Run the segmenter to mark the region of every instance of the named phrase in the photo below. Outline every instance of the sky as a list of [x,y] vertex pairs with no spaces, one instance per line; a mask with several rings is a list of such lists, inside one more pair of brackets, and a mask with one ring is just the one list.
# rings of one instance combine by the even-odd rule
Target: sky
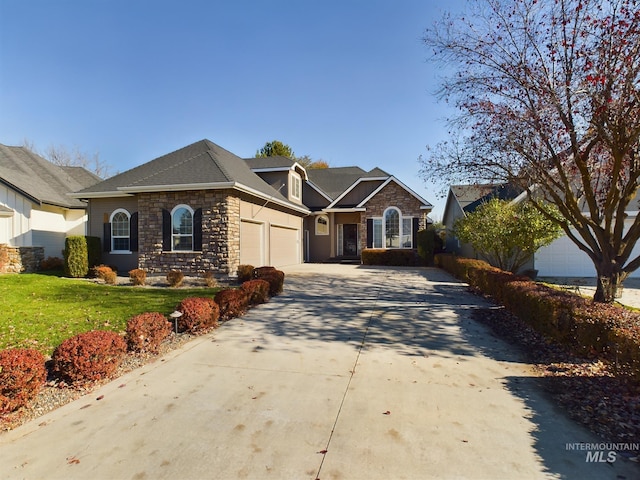
[[382,168],[434,205],[433,220],[441,220],[444,201],[440,196],[443,186],[424,182],[419,176],[419,157],[426,154],[426,147],[447,140],[446,118],[455,113],[435,95],[441,78],[438,66],[428,61],[429,51],[421,39],[425,30],[446,11],[459,11],[464,0],[228,0],[0,0],[0,143],[7,145],[33,145],[41,154],[53,145],[95,154],[116,174],[205,138],[244,158],[251,157],[268,141],[279,140],[291,147],[296,155],[325,160],[333,167],[357,165],[364,169]]

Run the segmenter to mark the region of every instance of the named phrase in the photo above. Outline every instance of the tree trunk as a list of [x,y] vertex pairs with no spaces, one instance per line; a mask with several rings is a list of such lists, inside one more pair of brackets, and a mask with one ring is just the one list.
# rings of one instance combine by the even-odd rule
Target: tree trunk
[[607,303],[613,303],[618,296],[618,292],[622,290],[622,285],[628,274],[619,271],[619,269],[614,265],[608,265],[603,268],[598,269],[597,285],[596,292],[593,298],[594,302]]

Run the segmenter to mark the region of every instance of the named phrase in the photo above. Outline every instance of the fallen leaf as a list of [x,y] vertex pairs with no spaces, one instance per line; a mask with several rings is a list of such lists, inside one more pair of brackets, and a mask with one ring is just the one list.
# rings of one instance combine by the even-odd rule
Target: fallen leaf
[[317,452],[317,453],[321,454],[325,454],[329,451],[326,449],[324,449]]
[[122,384],[117,387],[119,388],[123,388],[127,385],[126,384]]
[[101,395],[95,399],[98,401],[99,401],[103,399],[104,397],[104,395]]
[[80,462],[81,461],[74,456],[71,457],[67,457],[66,459],[68,464],[79,464]]
[[383,412],[383,415],[390,415],[391,413],[391,412],[387,410],[388,411]]

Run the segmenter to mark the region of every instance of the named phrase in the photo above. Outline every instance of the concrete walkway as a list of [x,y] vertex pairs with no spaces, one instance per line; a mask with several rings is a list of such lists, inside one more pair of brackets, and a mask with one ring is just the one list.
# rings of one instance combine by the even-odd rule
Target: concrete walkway
[[97,391],[17,429],[0,435],[0,477],[4,479],[318,479],[534,479],[545,478],[578,479],[639,478],[638,466],[618,456],[614,464],[585,462],[586,452],[567,449],[567,444],[601,442],[558,412],[538,390],[530,368],[511,349],[469,318],[472,309],[488,307],[480,299],[467,293],[464,286],[439,270],[304,265],[288,272],[283,295],[155,362],[116,380]]

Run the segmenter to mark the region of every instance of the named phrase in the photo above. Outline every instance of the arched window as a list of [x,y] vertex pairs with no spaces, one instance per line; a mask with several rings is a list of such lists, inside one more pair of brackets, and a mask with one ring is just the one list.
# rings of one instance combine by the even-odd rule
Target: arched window
[[328,216],[324,215],[320,215],[316,217],[315,226],[315,231],[316,235],[329,235],[329,221]]
[[130,251],[130,216],[129,212],[123,209],[117,209],[112,214],[110,219],[111,229],[111,251],[118,252]]
[[401,222],[401,215],[399,210],[394,207],[389,207],[384,214],[384,222],[385,244],[385,248],[400,248]]
[[193,243],[193,216],[194,212],[192,208],[186,205],[178,205],[172,210],[171,215],[172,247],[173,251],[192,251],[194,246]]

